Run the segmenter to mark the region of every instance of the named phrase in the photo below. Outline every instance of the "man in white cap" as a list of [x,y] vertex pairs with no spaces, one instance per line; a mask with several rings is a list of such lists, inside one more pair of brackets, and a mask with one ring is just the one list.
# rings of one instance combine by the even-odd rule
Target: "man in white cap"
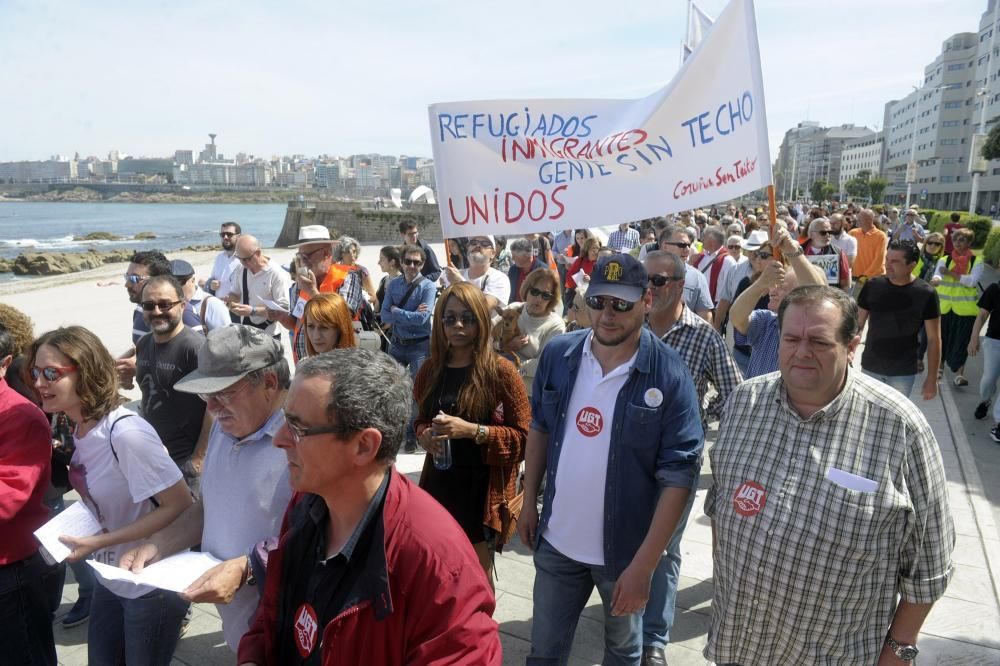
[[768,233],[764,230],[754,230],[741,243],[742,249],[747,260],[738,263],[727,272],[724,279],[720,281],[718,289],[718,302],[712,325],[720,332],[727,319],[729,310],[736,296],[737,289],[741,281],[752,274],[753,268],[752,264],[749,260],[750,256],[760,248],[768,239]]
[[217,604],[226,642],[234,653],[257,607],[262,590],[254,585],[265,569],[266,548],[254,546],[279,534],[282,516],[291,497],[285,453],[273,446],[273,438],[284,423],[282,407],[289,382],[289,369],[279,343],[256,328],[236,325],[211,331],[198,354],[198,367],[173,385],[176,391],[200,395],[214,419],[203,467],[201,497],[174,522],[122,557],[120,566],[139,572],[147,565],[200,543],[203,551],[224,561],[193,582],[182,594],[191,601]]
[[444,270],[449,284],[465,281],[472,283],[484,293],[490,309],[506,306],[510,298],[510,281],[506,274],[496,269],[491,266],[495,251],[494,239],[492,235],[470,237],[467,244],[469,268],[460,270],[448,265]]
[[362,278],[354,268],[335,263],[332,249],[340,243],[331,237],[329,229],[323,225],[308,225],[300,228],[298,243],[289,246],[298,250],[295,258],[296,264],[295,289],[291,301],[291,312],[279,312],[269,313],[286,328],[293,331],[293,356],[296,360],[307,356],[301,320],[306,302],[319,293],[337,293],[343,297],[352,313],[357,312],[362,302]]

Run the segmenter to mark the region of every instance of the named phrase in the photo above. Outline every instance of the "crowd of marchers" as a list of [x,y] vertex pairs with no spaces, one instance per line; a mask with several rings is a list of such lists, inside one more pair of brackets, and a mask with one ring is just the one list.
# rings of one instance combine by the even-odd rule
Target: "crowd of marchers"
[[[531,551],[535,569],[529,664],[567,663],[580,615],[595,587],[603,601],[605,664],[665,665],[682,565],[681,541],[700,483],[713,535],[712,621],[704,656],[717,664],[906,664],[916,659],[920,627],[950,580],[955,537],[940,451],[918,404],[935,398],[939,380],[964,386],[967,357],[984,351],[985,366],[975,418],[988,415],[1000,373],[1000,286],[983,287],[984,263],[957,213],[941,234],[926,229],[920,211],[792,204],[771,211],[730,205],[601,229],[575,229],[510,238],[483,235],[447,240],[440,259],[411,220],[399,224],[400,242],[380,248],[377,273],[360,264],[361,245],[322,226],[302,226],[291,264],[281,265],[234,221],[220,225],[221,249],[208,276],[157,251],[135,252],[124,276],[127,296],[134,305],[132,350],[114,359],[94,332],[75,325],[37,334],[27,316],[0,303],[0,514],[6,529],[0,549],[0,613],[6,628],[0,664],[56,664],[53,621],[68,627],[88,622],[87,655],[90,664],[168,664],[186,629],[192,602],[217,603],[225,640],[239,664],[500,664],[503,659],[495,614],[495,557],[516,538]],[[137,572],[193,548],[220,560],[181,593],[101,577],[88,560]],[[66,507],[62,496],[72,488],[102,528],[98,534],[60,537],[71,554],[57,564],[32,533]],[[55,621],[68,566],[79,586],[71,611]],[[417,483],[395,470],[399,455],[424,456]],[[718,421],[718,437],[705,448],[709,421]],[[142,398],[130,404],[121,390],[137,387]]]

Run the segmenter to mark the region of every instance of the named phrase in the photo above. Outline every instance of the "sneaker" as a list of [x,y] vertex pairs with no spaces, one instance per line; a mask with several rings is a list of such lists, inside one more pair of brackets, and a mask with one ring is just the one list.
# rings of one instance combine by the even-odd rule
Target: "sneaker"
[[954,379],[954,385],[957,387],[962,387],[967,386],[969,382],[963,375],[957,375]]
[[181,625],[179,632],[179,636],[183,637],[189,629],[193,614],[193,607],[189,604],[184,618]]
[[976,408],[974,413],[974,417],[978,420],[982,420],[987,414],[990,405],[989,401],[985,401],[978,404]]
[[80,625],[86,622],[89,618],[90,602],[90,598],[78,598],[69,612],[62,618],[61,625],[65,628],[72,628]]
[[1000,424],[996,424],[990,431],[990,435],[993,441],[1000,444]]

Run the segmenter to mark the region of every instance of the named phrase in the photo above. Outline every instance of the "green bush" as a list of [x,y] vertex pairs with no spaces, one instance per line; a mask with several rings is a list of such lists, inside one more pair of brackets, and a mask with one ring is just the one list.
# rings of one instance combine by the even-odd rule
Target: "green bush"
[[[973,230],[975,234],[973,245],[975,249],[983,248],[987,242],[987,238],[992,228],[992,219],[988,217],[971,215],[966,211],[954,211],[959,213],[959,222],[964,226]],[[945,225],[949,222],[953,211],[945,211],[929,209],[921,209],[921,214],[926,218],[928,231],[943,233]]]
[[995,267],[1000,263],[1000,228],[994,228],[989,231],[985,246],[983,253],[984,260],[989,264]]
[[976,249],[984,247],[987,241],[993,226],[991,218],[980,216],[973,216],[962,220],[962,224],[973,231],[975,235],[972,248]]

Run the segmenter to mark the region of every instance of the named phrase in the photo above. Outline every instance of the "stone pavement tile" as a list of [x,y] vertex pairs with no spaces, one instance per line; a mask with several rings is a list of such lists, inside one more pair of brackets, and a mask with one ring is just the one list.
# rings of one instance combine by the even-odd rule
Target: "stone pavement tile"
[[968,643],[976,644],[995,649],[1000,649],[1000,613],[993,602],[989,605],[974,603],[946,596],[936,602],[922,629],[921,644],[926,637],[933,636]]
[[203,613],[192,618],[191,624],[185,635],[181,639],[175,652],[172,664],[183,664],[193,666],[232,666],[235,662],[235,656],[225,642],[221,628],[221,623],[218,619]]
[[956,535],[956,544],[952,554],[952,559],[954,564],[964,565],[982,568],[986,568],[987,564],[980,539],[964,535]]
[[695,652],[700,656],[706,644],[711,621],[710,615],[700,612],[688,611],[678,608],[675,612],[675,621],[670,633],[670,645]]
[[920,666],[995,666],[1000,663],[1000,650],[934,636],[922,635],[919,644],[920,653],[917,660]]
[[[498,622],[501,632],[526,642],[530,641],[531,630],[532,602],[530,598],[525,598],[504,592],[498,600],[494,618]],[[587,663],[602,663],[604,648],[603,621],[592,617],[591,610],[595,608],[592,598],[590,604],[581,617],[576,630],[571,654]],[[599,597],[596,606],[599,617],[603,617]],[[504,663],[516,663],[509,661],[505,656]]]
[[686,535],[681,542],[682,561],[681,566],[681,574],[694,579],[707,580],[712,578],[712,558],[711,545],[687,540]]
[[953,504],[951,507],[956,533],[962,535],[980,539],[981,535],[972,510],[967,504],[964,506]]
[[88,663],[88,657],[87,644],[65,647],[61,649],[57,644],[57,660],[60,665],[71,666],[86,666]]
[[947,597],[962,600],[996,608],[996,600],[989,594],[984,594],[984,590],[991,590],[992,582],[988,569],[981,567],[975,567],[959,564],[954,564],[954,573],[946,592]]
[[714,587],[711,580],[694,578],[685,575],[685,566],[682,564],[678,593],[676,599],[676,607],[679,610],[694,611],[710,617]]

